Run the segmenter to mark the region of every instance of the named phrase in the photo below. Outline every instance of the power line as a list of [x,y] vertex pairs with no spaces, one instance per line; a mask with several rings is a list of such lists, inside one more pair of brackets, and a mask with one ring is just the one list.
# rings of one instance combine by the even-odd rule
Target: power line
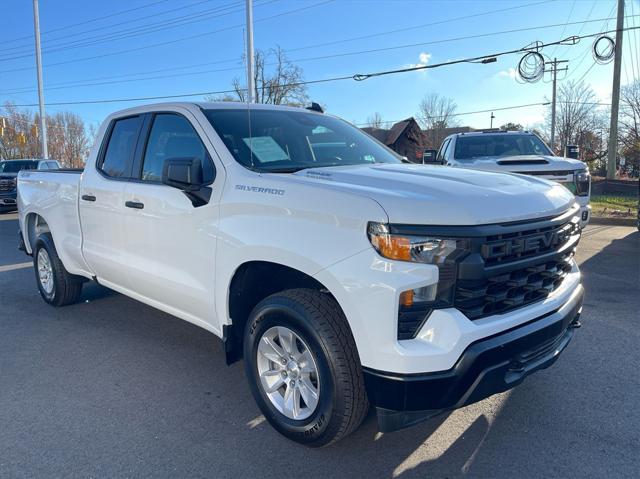
[[[399,69],[376,72],[365,74],[356,74],[276,85],[270,87],[288,87],[324,83],[347,80],[363,81],[370,78],[415,71],[437,68],[464,63],[477,62],[489,58],[496,58],[501,56],[524,53],[535,47],[526,46],[522,48],[463,59],[455,60],[429,65],[424,65]],[[229,90],[225,90],[154,96],[130,98],[87,100],[64,102],[51,102],[50,105],[69,105],[109,103],[169,99],[230,93],[235,93],[235,89]],[[540,49],[551,46],[558,45],[566,45],[570,39],[574,44],[584,38],[589,38],[609,33],[609,31],[579,36],[570,37],[553,42],[545,43],[539,42],[535,48]],[[14,105],[14,106],[25,107],[36,106],[33,104]],[[627,27],[622,30],[640,29],[640,27]]]
[[[417,43],[407,44],[356,51],[331,54],[307,58],[292,59],[293,62],[313,61],[316,60],[358,55],[368,53],[372,53],[384,51],[389,51],[420,46],[424,46],[472,39],[482,38],[526,31],[538,30],[546,28],[553,28],[565,25],[561,23],[559,24],[539,25],[537,26],[520,28],[480,34],[463,36]],[[584,22],[571,22],[569,25],[598,22],[604,19],[597,19]],[[292,50],[285,50],[286,54]]]
[[[110,18],[146,8],[169,1],[170,0],[158,0],[153,2],[129,9],[120,11],[110,14],[92,18],[78,23],[66,25],[64,26],[42,32],[42,36],[59,31],[66,30],[78,26]],[[18,37],[13,39],[2,39],[3,43],[9,43],[26,39],[31,39],[33,35],[27,35],[22,37]]]
[[[447,43],[457,41],[495,36],[525,31],[537,30],[562,26],[564,24],[551,24],[549,25],[541,25],[481,34],[435,40],[429,42],[417,43],[372,49],[349,52],[294,59],[293,62],[301,62],[322,60],[339,57],[359,55],[363,54],[429,45]],[[95,86],[91,83],[74,82],[73,84],[63,88],[48,88],[45,90],[73,88],[83,86]],[[164,76],[158,76],[151,78],[143,78],[135,80],[130,80],[129,82],[176,77],[180,75],[171,74]],[[17,93],[27,93],[34,90],[23,89],[2,92],[6,94]],[[238,58],[213,62],[217,64],[221,63],[238,62]],[[240,70],[240,67],[218,70],[213,70],[210,72],[223,71],[231,71],[236,69]],[[174,68],[152,71],[146,73],[151,73],[165,71],[172,71],[176,69]],[[588,20],[588,22],[598,22],[603,19]],[[96,80],[112,78],[119,78],[119,75],[114,77],[100,78]],[[208,73],[205,71],[194,73],[193,74],[203,74]],[[570,24],[580,24],[584,22],[573,22]],[[285,54],[294,50],[284,50]],[[123,83],[125,82],[115,81],[112,83]],[[100,84],[110,84],[108,81]],[[199,64],[197,66],[207,65],[205,64]],[[187,76],[192,74],[184,74]]]
[[[370,78],[394,74],[431,69],[446,66],[464,63],[476,62],[491,58],[496,58],[502,56],[520,53],[526,53],[532,51],[538,51],[546,47],[557,45],[577,44],[581,39],[594,37],[617,31],[615,30],[612,31],[601,32],[579,36],[573,36],[557,41],[548,43],[536,42],[536,44],[517,49],[468,58],[439,63],[440,64],[423,65],[366,74],[356,74],[353,78],[357,81],[362,81]],[[623,30],[630,30],[640,28],[640,27],[634,27],[630,28],[623,28]]]
[[[640,56],[639,52],[640,48],[638,45],[639,41],[636,37],[636,31],[633,31],[632,34],[633,38],[635,41],[633,42],[635,50],[635,59],[636,59],[635,63],[636,69],[635,76],[635,80],[640,80]],[[635,11],[634,2],[632,1],[630,2],[631,8],[631,14],[635,16]],[[635,18],[634,23],[635,25]],[[630,45],[631,47],[631,42]]]
[[[172,28],[176,28],[233,14],[234,13],[244,11],[240,1],[221,6],[153,23],[99,35],[82,39],[77,39],[69,42],[51,46],[44,49],[44,53],[53,53],[91,46],[154,33]],[[27,49],[24,53],[11,52],[0,54],[0,61],[10,61],[33,56]],[[280,0],[269,0],[259,5],[260,6],[275,2]]]
[[[496,107],[480,110],[456,113],[445,115],[435,116],[431,118],[437,119],[455,116],[462,116],[508,110],[532,107],[537,106],[547,106],[552,103],[548,101],[541,102],[501,107]],[[571,104],[595,105],[604,106],[610,105],[610,103],[590,102],[580,102],[558,101],[558,103]],[[390,120],[388,121],[381,122],[387,124],[390,123],[397,123],[405,120]],[[356,126],[365,126],[369,124],[366,122],[356,124]]]
[[[577,72],[579,68],[592,50],[594,45],[589,45],[581,56],[580,60],[576,66],[565,76],[563,80],[567,80],[570,77],[576,72]],[[610,11],[607,19],[603,23],[600,30],[607,30],[609,23],[609,21],[616,17],[611,17],[615,11],[616,7],[615,2]],[[576,60],[580,55],[579,55],[569,61],[572,62]]]
[[408,31],[462,20],[484,16],[496,13],[500,13],[508,11],[552,2],[558,0],[545,0],[536,2],[488,11],[436,21],[424,24],[416,25],[409,27],[353,37],[345,39],[337,40],[299,47],[286,50],[290,52],[318,48],[326,46],[379,37],[397,33],[402,33]]
[[[222,32],[238,28],[244,27],[244,23],[241,23],[223,28],[176,39],[113,52],[70,60],[47,64],[46,67],[58,66],[90,60],[108,57],[143,50],[160,46],[165,46],[189,40],[200,38]],[[306,10],[334,2],[336,0],[323,0],[323,1],[290,10],[255,20],[255,22],[265,21]],[[0,71],[0,73],[6,73],[29,70],[33,70],[33,67],[23,67]]]
[[[573,0],[570,11],[568,15],[561,33],[560,32],[560,36],[563,36],[565,32],[570,18],[573,13],[575,7],[576,1],[577,0]],[[558,47],[557,44],[549,56],[553,58]]]
[[[45,91],[56,89],[63,89],[58,87],[73,88],[87,86],[94,86],[93,82],[98,82],[106,80],[119,79],[144,76],[144,78],[135,78],[128,81],[143,81],[151,79],[155,79],[179,76],[180,74],[152,77],[145,76],[157,73],[161,73],[169,71],[183,70],[200,67],[232,62],[240,64],[241,60],[237,58],[234,59],[187,65],[179,67],[173,67],[156,70],[150,70],[120,75],[115,75],[90,78],[82,80],[78,80],[56,83],[49,83],[50,87],[45,89]],[[0,91],[0,94],[5,94],[10,95],[37,91],[32,88],[15,88],[8,90]],[[207,70],[207,72],[215,72],[231,70],[231,69]],[[188,76],[192,74],[188,72],[183,75]],[[108,81],[100,84],[110,84]],[[120,83],[118,80],[112,83]],[[199,74],[200,72],[193,72]]]
[[[208,3],[215,0],[201,0],[194,3],[176,8],[169,9],[139,17],[101,26],[86,30],[84,30],[74,33],[67,33],[61,36],[55,36],[45,41],[45,44],[49,45],[53,42],[58,42],[65,39],[75,37],[82,35],[123,25],[137,22],[151,18],[164,15],[168,13],[193,7],[204,3]],[[31,46],[30,42],[20,45],[1,49],[0,52],[16,51],[30,48]]]

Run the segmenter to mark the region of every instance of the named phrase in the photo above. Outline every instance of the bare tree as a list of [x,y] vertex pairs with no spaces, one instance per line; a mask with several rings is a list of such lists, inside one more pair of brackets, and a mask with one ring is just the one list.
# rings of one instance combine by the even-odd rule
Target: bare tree
[[624,170],[629,174],[633,176],[640,176],[640,80],[635,80],[634,82],[622,88],[621,95],[620,128],[621,155],[626,159]]
[[[283,105],[301,106],[308,102],[308,97],[302,68],[296,65],[289,60],[281,47],[277,47],[266,51],[260,50],[255,50],[254,81],[255,86],[254,99],[257,103]],[[247,98],[247,88],[244,79],[234,78],[232,83],[235,95],[225,95],[221,97],[204,97],[209,101],[236,101],[245,102]]]
[[48,131],[50,131],[48,138],[48,147],[51,158],[58,159],[67,167],[78,168],[82,167],[90,145],[90,141],[85,129],[84,121],[76,114],[69,112],[60,112],[48,118]]
[[417,116],[420,123],[425,132],[425,139],[428,146],[435,148],[439,147],[445,136],[445,130],[458,125],[455,116],[457,105],[451,98],[442,96],[436,93],[431,93],[424,97],[420,104]]
[[522,125],[518,123],[509,122],[505,124],[501,126],[500,125],[500,130],[505,131],[521,131],[524,129]]
[[[582,151],[586,146],[587,137],[602,129],[605,123],[605,116],[604,112],[596,108],[596,95],[590,87],[582,82],[571,82],[561,84],[558,90],[556,117],[556,145],[550,145],[556,152],[564,152],[565,146],[571,144],[579,146]],[[550,130],[551,118],[551,110],[549,109],[546,116],[546,122]]]
[[[47,115],[46,121],[48,133],[47,138],[47,144],[50,158],[57,159],[66,167],[82,167],[90,144],[82,118],[72,112],[61,112],[54,115]],[[4,159],[25,158],[36,158],[40,156],[39,123],[39,116],[28,110],[21,111],[10,104],[5,104],[3,116],[5,126],[0,137],[0,158]]]
[[384,123],[381,115],[379,112],[375,112],[367,118],[367,126],[373,128],[382,128]]

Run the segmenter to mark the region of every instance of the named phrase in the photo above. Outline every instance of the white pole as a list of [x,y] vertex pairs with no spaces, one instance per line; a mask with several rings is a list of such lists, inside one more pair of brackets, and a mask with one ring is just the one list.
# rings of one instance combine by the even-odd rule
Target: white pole
[[253,23],[252,0],[246,0],[246,12],[247,34],[247,47],[246,51],[247,57],[247,103],[254,103],[254,91],[255,87],[254,82],[254,58],[253,35]]
[[37,79],[39,102],[40,126],[42,157],[48,159],[47,140],[46,118],[44,100],[43,87],[41,50],[40,41],[39,10],[38,0],[33,0],[34,25],[37,73]]

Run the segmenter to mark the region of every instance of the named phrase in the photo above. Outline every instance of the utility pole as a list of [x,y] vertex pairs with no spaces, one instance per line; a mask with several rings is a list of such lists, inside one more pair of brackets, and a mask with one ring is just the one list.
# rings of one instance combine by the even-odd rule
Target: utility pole
[[553,61],[545,62],[545,66],[550,65],[550,69],[545,68],[545,72],[552,72],[552,105],[551,126],[550,141],[552,150],[555,150],[555,142],[556,120],[556,101],[557,79],[557,71],[565,71],[569,68],[565,67],[558,70],[558,65],[564,63],[568,63],[568,60],[558,60],[555,57]]
[[253,23],[252,0],[246,0],[246,6],[247,40],[247,103],[254,103],[254,91],[255,87],[254,82],[254,57],[253,34]]
[[495,116],[493,112],[491,112],[490,121],[490,129],[493,129],[493,121],[495,118]]
[[617,142],[620,89],[622,50],[624,19],[624,0],[618,0],[616,34],[615,44],[614,63],[612,98],[609,138],[607,169],[607,179],[615,179],[616,175],[616,164]]
[[48,159],[47,140],[46,117],[43,89],[42,68],[39,19],[39,7],[38,0],[33,0],[34,26],[35,42],[37,75],[37,79],[39,102],[40,126],[42,157]]

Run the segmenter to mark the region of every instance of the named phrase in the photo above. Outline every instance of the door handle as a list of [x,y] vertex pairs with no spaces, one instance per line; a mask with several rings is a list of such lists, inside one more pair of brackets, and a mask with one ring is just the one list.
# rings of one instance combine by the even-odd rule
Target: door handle
[[96,197],[92,195],[83,195],[81,196],[82,200],[87,201],[94,202],[96,201]]
[[126,207],[136,209],[142,209],[144,208],[144,204],[140,202],[130,201],[126,201],[125,204]]

